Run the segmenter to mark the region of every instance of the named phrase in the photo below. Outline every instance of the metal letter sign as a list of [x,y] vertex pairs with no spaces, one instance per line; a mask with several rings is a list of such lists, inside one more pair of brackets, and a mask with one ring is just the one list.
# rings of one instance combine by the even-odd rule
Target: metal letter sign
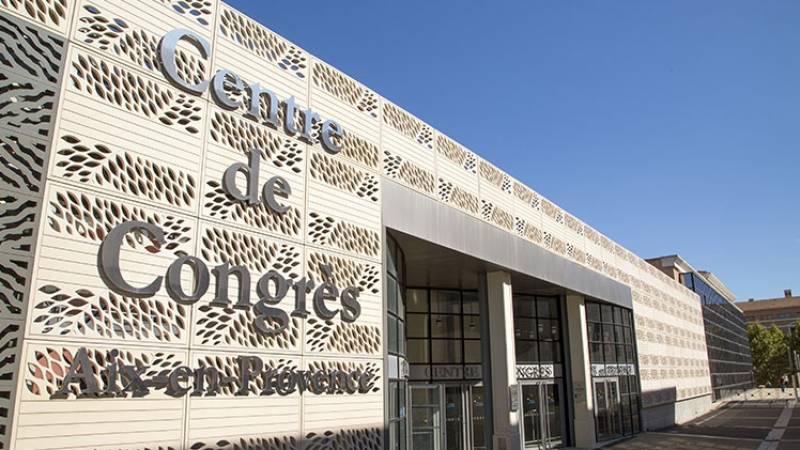
[[[195,368],[180,366],[159,373],[151,377],[144,373],[145,367],[124,364],[119,359],[119,350],[109,350],[105,368],[94,368],[85,348],[80,348],[75,354],[60,389],[51,395],[52,399],[66,398],[71,392],[80,397],[141,397],[150,394],[152,389],[161,390],[171,397],[194,396],[216,396],[226,387],[242,397],[253,394],[262,396],[277,395],[285,396],[297,392],[309,392],[316,395],[329,394],[347,394],[366,393],[375,389],[376,373],[371,370],[302,370],[291,368],[276,370],[265,368],[260,358],[253,356],[240,356],[236,359],[238,368],[235,376],[226,376],[213,366]],[[262,389],[258,389],[251,382],[256,379],[262,380]],[[107,374],[100,378],[97,374]]]
[[[202,95],[211,83],[213,99],[223,108],[234,111],[241,104],[231,98],[225,87],[237,93],[246,93],[249,97],[248,110],[245,116],[253,120],[261,121],[265,124],[277,128],[283,128],[284,132],[307,143],[314,143],[313,131],[316,124],[321,123],[317,139],[327,152],[334,154],[341,152],[341,140],[345,132],[336,121],[329,119],[323,120],[318,113],[309,108],[299,108],[293,96],[281,101],[273,91],[263,88],[258,82],[248,85],[237,75],[228,69],[221,69],[216,72],[210,84],[207,79],[192,85],[178,74],[176,59],[178,50],[177,45],[182,40],[192,44],[199,52],[202,59],[209,59],[212,52],[211,44],[197,33],[186,29],[175,29],[163,36],[158,47],[161,69],[165,77],[178,88],[194,95]],[[261,103],[264,99],[268,102],[267,117],[261,118]],[[284,124],[280,127],[278,111],[280,103],[284,106]],[[298,124],[295,120],[295,111],[299,111],[302,123]]]
[[[124,279],[120,266],[120,251],[127,234],[137,232],[147,234],[157,247],[163,243],[164,233],[157,225],[137,221],[129,221],[118,225],[109,232],[101,245],[98,255],[98,272],[110,290],[121,295],[138,298],[153,297],[165,283],[166,291],[172,300],[183,305],[191,305],[199,301],[208,291],[210,285],[210,271],[215,276],[216,295],[209,305],[222,308],[255,309],[254,326],[265,335],[273,336],[284,332],[290,323],[289,314],[277,307],[293,289],[295,300],[295,308],[291,315],[299,317],[307,317],[306,294],[312,294],[315,312],[322,320],[330,320],[340,313],[342,322],[355,322],[362,312],[358,300],[360,290],[356,287],[338,288],[332,281],[332,268],[322,264],[321,269],[326,277],[316,288],[314,282],[301,279],[297,283],[274,270],[267,271],[256,281],[257,303],[249,302],[251,274],[245,266],[230,266],[229,262],[221,263],[209,271],[207,264],[197,257],[186,255],[177,258],[167,269],[165,276],[158,276],[144,287],[134,287]],[[231,274],[237,276],[240,286],[236,300],[232,306],[228,300],[228,279]],[[194,274],[194,282],[188,292],[181,283],[182,266],[190,266]],[[330,307],[331,302],[338,302],[341,308]]]
[[[97,255],[98,274],[109,290],[121,295],[138,299],[152,297],[162,290],[177,304],[191,306],[214,294],[207,305],[223,309],[251,310],[253,328],[266,336],[280,335],[289,328],[291,316],[305,318],[310,314],[309,305],[321,320],[331,320],[338,315],[345,324],[355,322],[361,314],[360,289],[354,286],[340,287],[334,284],[331,266],[321,265],[323,280],[289,279],[277,270],[268,270],[259,275],[251,274],[248,268],[225,261],[210,269],[206,262],[196,256],[179,254],[163,274],[155,274],[148,283],[131,283],[125,277],[120,258],[122,246],[145,239],[149,250],[158,252],[165,244],[165,232],[159,225],[142,221],[127,221],[118,224],[105,235]],[[251,380],[262,379],[260,395],[287,395],[295,391],[323,394],[368,392],[373,389],[375,374],[370,371],[268,369],[258,357],[238,357],[239,377],[224,377],[213,367],[191,368],[183,365],[149,377],[146,368],[121,363],[118,350],[109,350],[105,368],[97,368],[86,348],[80,348],[72,360],[60,389],[53,394],[53,398],[64,398],[74,392],[81,396],[142,396],[154,389],[163,389],[169,396],[216,395],[224,386],[235,386],[237,395],[248,395],[255,390]],[[312,109],[297,105],[293,96],[282,100],[272,91],[255,82],[249,84],[230,70],[220,68],[210,80],[193,81],[182,78],[179,63],[186,56],[178,46],[183,41],[205,61],[212,57],[212,46],[204,37],[190,30],[179,28],[166,33],[159,42],[158,53],[162,73],[175,87],[198,97],[211,88],[211,98],[221,107],[230,111],[244,108],[244,117],[283,131],[309,144],[319,142],[325,151],[335,154],[340,152],[344,131],[336,121],[322,118]],[[234,163],[224,171],[220,185],[229,198],[248,207],[264,206],[273,214],[285,214],[291,207],[292,188],[285,178],[275,175],[260,183],[261,150],[253,148],[246,161]],[[294,297],[294,309],[290,312],[279,306],[289,296]],[[192,281],[189,285],[182,276],[187,267],[193,272]],[[229,292],[230,277],[236,277],[237,292]],[[250,299],[253,287],[257,298]]]

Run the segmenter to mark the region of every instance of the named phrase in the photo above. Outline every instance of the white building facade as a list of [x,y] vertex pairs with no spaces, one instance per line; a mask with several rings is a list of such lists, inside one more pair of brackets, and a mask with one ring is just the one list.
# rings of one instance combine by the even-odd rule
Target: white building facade
[[489,449],[584,447],[696,417],[711,408],[711,389],[701,306],[696,294],[449,137],[246,16],[217,0],[9,0],[0,2],[0,323],[3,363],[0,367],[0,448],[23,449]]

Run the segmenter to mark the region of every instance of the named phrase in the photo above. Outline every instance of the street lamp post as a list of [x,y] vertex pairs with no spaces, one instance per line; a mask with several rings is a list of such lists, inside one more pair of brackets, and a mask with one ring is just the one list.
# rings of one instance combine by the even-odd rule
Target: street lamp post
[[798,352],[797,352],[789,348],[789,357],[791,378],[794,392],[795,399],[800,401],[800,396],[798,396],[798,368],[800,368],[800,361],[798,358]]
[[792,367],[793,371],[792,376],[794,392],[796,400],[800,400],[800,398],[798,395],[798,369],[800,369],[800,359],[797,351],[793,350],[791,351]]

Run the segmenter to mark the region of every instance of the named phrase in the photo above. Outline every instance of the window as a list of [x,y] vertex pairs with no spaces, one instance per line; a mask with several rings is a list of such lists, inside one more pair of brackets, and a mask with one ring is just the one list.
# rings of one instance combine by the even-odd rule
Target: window
[[[744,314],[709,285],[702,276],[689,272],[682,275],[683,284],[701,296],[703,317],[714,402],[752,387],[754,383],[751,370],[752,360],[750,346],[746,331],[746,323]],[[785,316],[785,314],[774,314],[762,318],[775,320]]]
[[[405,318],[406,314],[405,269],[404,253],[390,236],[387,236],[386,292],[387,312],[387,324],[386,337],[387,353],[397,357],[400,361],[409,353],[417,351],[416,347],[410,344],[406,347],[406,332],[416,333],[416,330],[407,330]],[[407,419],[406,415],[407,401],[407,380],[402,379],[390,379],[388,389],[386,402],[388,410],[388,442],[390,450],[407,450]]]
[[390,355],[405,356],[406,352],[405,296],[404,287],[404,253],[397,245],[393,238],[387,237],[387,290],[386,294],[387,300],[387,350]]
[[514,325],[516,353],[517,362],[521,364],[559,364],[562,360],[562,343],[560,326],[559,301],[558,297],[551,297],[520,295],[514,295]]
[[632,313],[630,310],[609,304],[586,301],[587,328],[589,343],[589,351],[591,364],[605,366],[609,365],[630,367],[634,369],[633,374],[615,376],[619,380],[620,408],[622,434],[627,435],[640,432],[639,416],[640,395],[636,365],[635,338]]
[[468,373],[464,365],[479,365],[481,361],[481,338],[477,292],[440,289],[424,289],[407,288],[406,293],[407,306],[406,313],[409,363],[413,365],[429,365],[433,374],[435,365],[462,366],[463,374]]
[[407,385],[406,381],[394,380],[389,382],[389,450],[405,450],[407,446],[406,441],[406,399]]

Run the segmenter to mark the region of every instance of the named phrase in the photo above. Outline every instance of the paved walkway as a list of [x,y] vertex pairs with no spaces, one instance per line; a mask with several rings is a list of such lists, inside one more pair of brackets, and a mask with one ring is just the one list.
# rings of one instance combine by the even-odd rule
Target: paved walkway
[[800,407],[795,408],[795,401],[779,400],[755,402],[751,401],[731,403],[715,411],[686,424],[658,432],[643,433],[631,439],[606,447],[615,450],[725,450],[729,449],[742,450],[800,450]]

